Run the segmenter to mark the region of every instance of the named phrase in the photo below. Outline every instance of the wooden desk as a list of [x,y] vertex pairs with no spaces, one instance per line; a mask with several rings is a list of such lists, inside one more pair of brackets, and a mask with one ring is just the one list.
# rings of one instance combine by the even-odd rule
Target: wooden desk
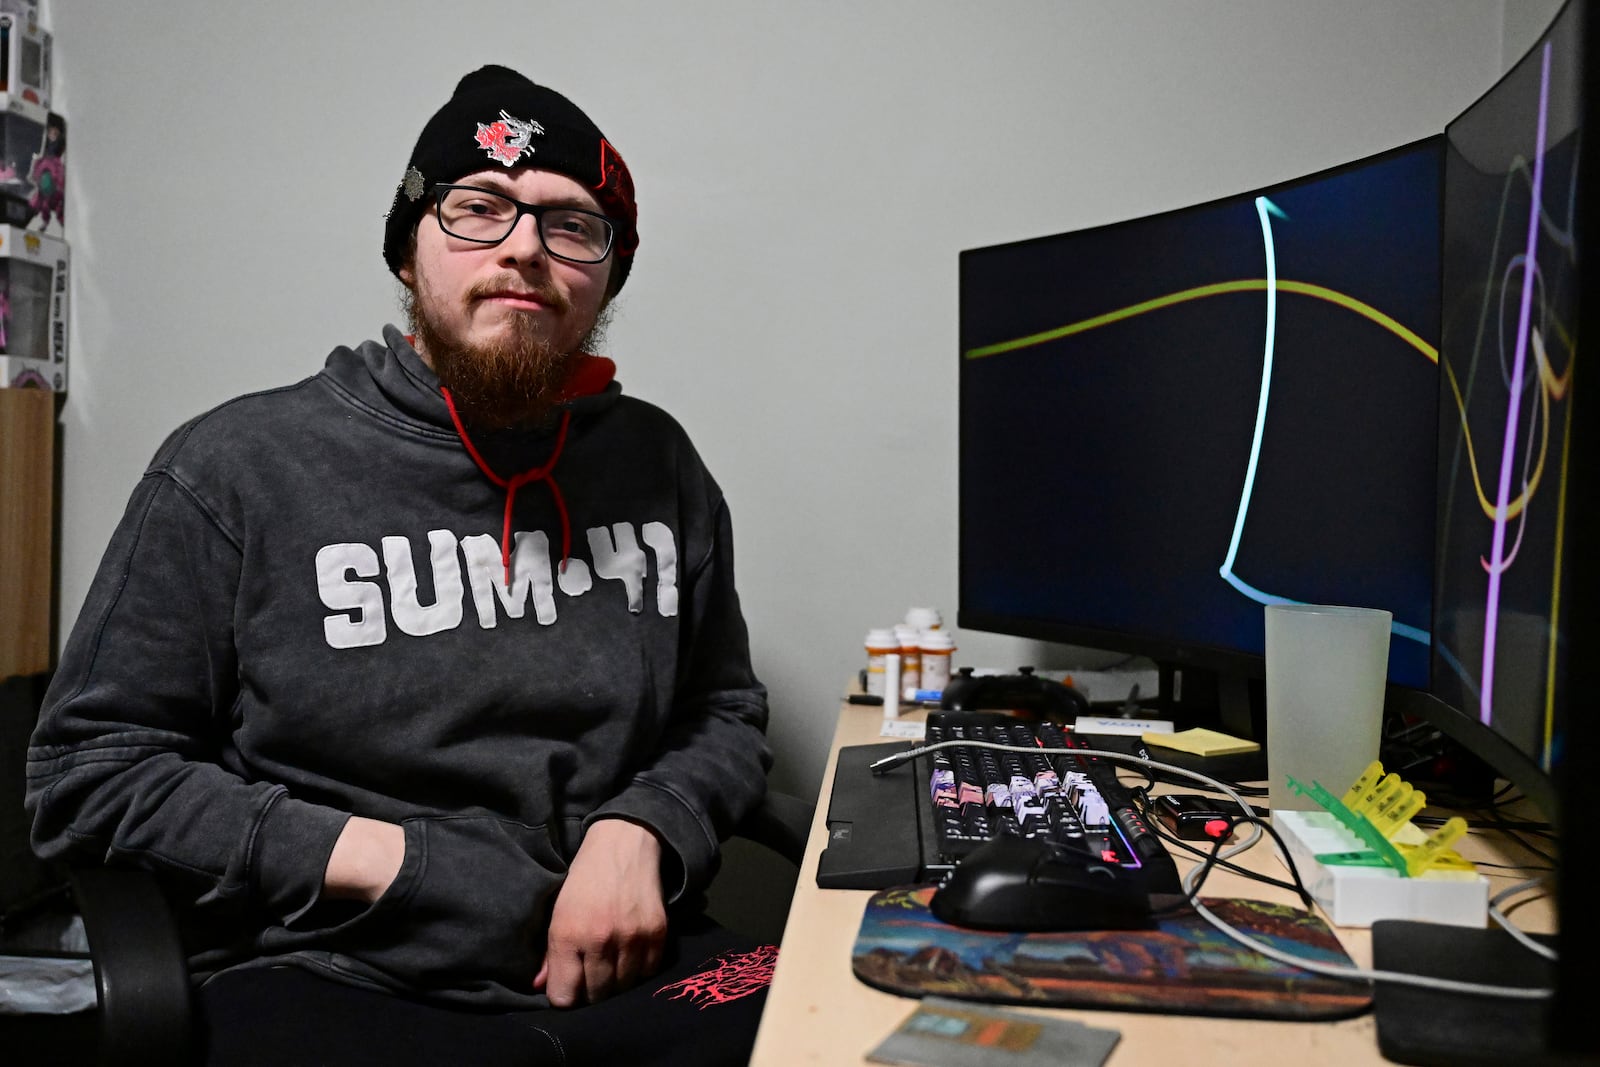
[[[751,1062],[754,1067],[793,1067],[800,1064],[857,1065],[918,1003],[873,989],[853,977],[851,951],[870,891],[820,890],[815,881],[819,855],[827,844],[826,813],[838,751],[842,746],[880,742],[881,709],[843,704],[764,1015]],[[1210,1018],[1204,1016],[1073,1010],[1070,1016],[1087,1024],[1121,1031],[1122,1037],[1108,1062],[1114,1067],[1226,1064],[1230,1067],[1381,1063],[1372,1014],[1331,1023],[1302,1023]],[[1293,894],[1219,870],[1205,881],[1205,894],[1268,900],[1295,900]],[[1476,862],[1528,864],[1529,858],[1490,834],[1473,834],[1458,850]],[[1362,967],[1370,964],[1369,933],[1364,929],[1336,929],[1349,954]],[[1265,839],[1238,861],[1276,876],[1284,874]],[[1515,916],[1524,929],[1550,930],[1549,909],[1539,906],[1520,909]],[[1526,876],[1523,872],[1484,871],[1491,876],[1490,896]]]

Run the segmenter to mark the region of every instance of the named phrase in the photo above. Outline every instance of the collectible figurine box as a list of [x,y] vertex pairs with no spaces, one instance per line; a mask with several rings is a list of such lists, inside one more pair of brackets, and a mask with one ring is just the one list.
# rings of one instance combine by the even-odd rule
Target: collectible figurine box
[[64,235],[66,123],[62,117],[14,96],[0,97],[5,106],[0,112],[0,224],[23,227]]
[[67,322],[70,255],[66,242],[57,237],[10,226],[0,226],[0,387],[36,387],[65,393],[67,385]]
[[36,5],[6,2],[0,5],[0,92],[46,109],[51,106],[51,90],[52,39],[50,33],[39,27]]

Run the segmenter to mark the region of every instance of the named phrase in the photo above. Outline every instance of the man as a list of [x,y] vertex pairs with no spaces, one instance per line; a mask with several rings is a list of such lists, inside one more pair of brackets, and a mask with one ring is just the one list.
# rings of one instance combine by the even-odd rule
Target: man
[[162,446],[131,499],[63,655],[29,754],[28,802],[40,855],[145,865],[179,894],[212,1062],[501,1062],[560,1045],[568,1061],[640,1062],[657,1050],[700,1064],[746,1055],[762,997],[707,991],[697,969],[748,970],[753,959],[692,907],[716,867],[718,843],[761,798],[767,766],[765,692],[753,675],[733,578],[730,525],[723,497],[678,425],[658,409],[620,394],[612,362],[589,352],[605,308],[628,278],[638,240],[633,183],[621,156],[571,101],[500,66],[467,75],[419,136],[387,216],[383,256],[404,287],[412,332],[333,351],[321,374],[282,389],[240,398],[187,423]]

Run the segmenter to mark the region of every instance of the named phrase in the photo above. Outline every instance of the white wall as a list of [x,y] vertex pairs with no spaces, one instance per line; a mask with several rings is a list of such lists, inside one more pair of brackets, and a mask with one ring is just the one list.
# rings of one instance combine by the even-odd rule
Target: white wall
[[1508,0],[1505,4],[1504,26],[1501,55],[1501,67],[1508,69],[1527,53],[1564,5],[1565,0]]
[[[672,410],[690,430],[733,504],[741,584],[759,672],[771,688],[777,785],[810,793],[820,775],[843,681],[859,664],[861,634],[920,603],[955,610],[956,255],[959,250],[1178,207],[1342,162],[1434,133],[1499,74],[1507,22],[1504,0],[1157,0],[1111,5],[1098,0],[725,2],[314,0],[222,5],[212,0],[57,0],[47,11],[55,36],[58,103],[70,127],[69,235],[75,254],[71,392],[65,411],[62,626],[73,621],[102,548],[145,461],[177,422],[232,395],[313,374],[332,345],[373,337],[395,314],[395,289],[380,259],[382,216],[419,127],[469,68],[504,61],[574,97],[625,153],[638,183],[643,244],[610,338],[624,388]],[[1038,650],[1006,639],[963,633],[958,661],[1007,666],[1040,658]]]

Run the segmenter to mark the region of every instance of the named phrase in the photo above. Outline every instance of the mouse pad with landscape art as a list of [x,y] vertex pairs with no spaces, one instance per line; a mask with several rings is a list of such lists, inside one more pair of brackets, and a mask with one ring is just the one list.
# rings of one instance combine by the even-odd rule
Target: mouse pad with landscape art
[[[1371,995],[1363,984],[1321,977],[1271,960],[1231,940],[1191,909],[1159,920],[1154,928],[1143,930],[1031,933],[975,930],[941,923],[927,908],[935,887],[925,884],[880,890],[869,901],[851,958],[855,975],[870,986],[903,996],[934,995],[973,1001],[1298,1020],[1327,1020],[1357,1015],[1371,1008]],[[1326,924],[1316,916],[1296,907],[1249,900],[1201,897],[1203,904],[1223,921],[1255,939],[1323,964],[1355,966]]]

